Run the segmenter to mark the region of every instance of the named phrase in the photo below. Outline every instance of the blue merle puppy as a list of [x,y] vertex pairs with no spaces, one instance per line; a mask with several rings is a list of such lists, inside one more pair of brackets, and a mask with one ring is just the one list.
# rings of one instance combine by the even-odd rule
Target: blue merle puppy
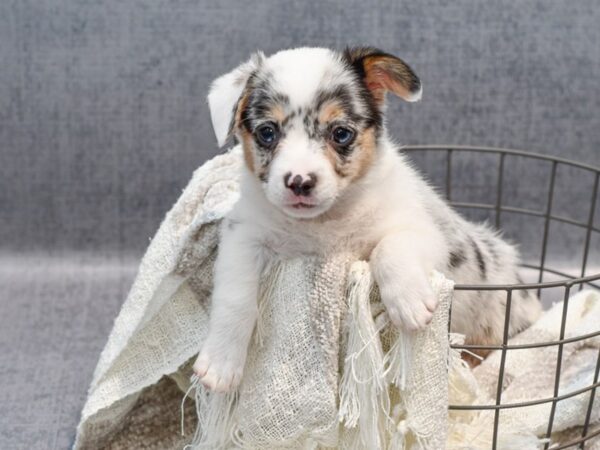
[[[458,283],[517,284],[518,251],[486,226],[470,223],[453,211],[406,161],[392,141],[384,124],[385,99],[388,92],[408,102],[419,101],[422,90],[420,80],[411,68],[399,58],[373,48],[352,48],[342,52],[321,48],[299,48],[280,52],[266,58],[261,52],[213,82],[208,99],[214,129],[220,146],[233,136],[245,159],[239,200],[224,222],[216,265],[209,332],[193,369],[207,388],[224,393],[236,387],[241,380],[248,347],[257,317],[257,296],[260,273],[273,257],[289,257],[350,249],[368,260],[391,322],[398,327],[412,331],[427,326],[438,303],[428,281],[432,270],[439,270]],[[467,342],[482,344],[501,343],[506,299],[501,292],[457,292],[453,307],[451,330],[466,335]],[[537,318],[541,310],[538,298],[523,291],[515,291],[510,321],[510,335],[520,331]]]

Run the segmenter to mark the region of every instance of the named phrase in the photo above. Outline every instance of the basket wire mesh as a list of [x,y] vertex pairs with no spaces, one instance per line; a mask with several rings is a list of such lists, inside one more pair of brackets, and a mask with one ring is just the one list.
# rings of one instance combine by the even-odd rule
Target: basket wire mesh
[[[450,410],[494,410],[492,449],[497,449],[499,421],[502,410],[551,403],[551,408],[547,427],[546,438],[550,438],[552,434],[557,402],[590,391],[584,425],[580,437],[559,446],[552,446],[552,450],[571,448],[585,448],[585,442],[600,434],[600,428],[590,431],[590,423],[595,393],[599,386],[600,352],[598,352],[592,384],[578,390],[559,395],[564,345],[600,336],[600,324],[595,332],[565,339],[565,332],[570,295],[576,290],[581,290],[585,286],[600,290],[600,273],[588,274],[592,235],[600,235],[600,228],[594,224],[600,177],[600,168],[560,158],[516,150],[486,147],[456,146],[408,146],[402,150],[407,153],[424,152],[441,152],[445,157],[445,195],[450,204],[457,209],[467,209],[483,210],[489,212],[497,229],[501,229],[503,212],[536,217],[543,219],[543,233],[539,264],[522,264],[525,268],[537,271],[537,282],[508,285],[454,285],[456,291],[503,291],[506,296],[504,327],[502,343],[497,345],[482,345],[468,344],[451,346],[460,350],[496,350],[501,352],[495,403],[484,405],[449,405]],[[557,358],[552,397],[535,399],[516,403],[502,403],[502,390],[505,374],[505,366],[507,351],[540,347],[557,346]],[[516,290],[536,290],[539,298],[547,292],[561,290],[563,303],[559,339],[551,341],[517,345],[509,344],[509,324],[512,295]],[[453,201],[453,161],[457,154],[485,154],[496,158],[497,168],[497,181],[492,203]],[[520,157],[535,160],[542,164],[551,165],[543,209],[533,209],[508,205],[504,194],[507,158]],[[587,220],[583,221],[554,213],[553,209],[556,192],[557,171],[561,165],[590,173],[593,178],[593,187],[588,199],[581,198],[582,207],[588,205]],[[577,276],[547,266],[549,235],[550,225],[555,222],[565,224],[585,230],[581,264]],[[561,278],[557,281],[543,281],[547,274]],[[547,450],[551,442],[544,445]]]

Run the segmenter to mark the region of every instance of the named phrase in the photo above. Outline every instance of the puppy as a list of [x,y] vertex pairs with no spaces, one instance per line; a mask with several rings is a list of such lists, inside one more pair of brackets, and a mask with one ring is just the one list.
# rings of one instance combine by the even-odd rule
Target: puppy
[[[434,268],[459,283],[518,284],[518,252],[489,228],[467,222],[451,209],[405,160],[387,134],[383,119],[386,92],[412,103],[419,100],[422,92],[420,80],[409,66],[399,58],[373,48],[354,48],[339,52],[321,48],[302,48],[282,51],[267,58],[261,53],[213,82],[208,98],[214,131],[221,146],[233,135],[242,148],[245,162],[240,199],[222,223],[220,247],[215,267],[213,299],[208,335],[193,369],[207,388],[222,393],[240,384],[249,343],[257,318],[257,294],[260,273],[270,259],[349,249],[368,260],[389,317],[395,326],[412,331],[427,326],[438,303],[427,280]],[[485,344],[502,342],[505,296],[504,292],[456,292],[452,315],[452,330],[466,335],[467,342]],[[524,291],[514,291],[510,323],[511,335],[528,326],[541,313],[538,299]]]

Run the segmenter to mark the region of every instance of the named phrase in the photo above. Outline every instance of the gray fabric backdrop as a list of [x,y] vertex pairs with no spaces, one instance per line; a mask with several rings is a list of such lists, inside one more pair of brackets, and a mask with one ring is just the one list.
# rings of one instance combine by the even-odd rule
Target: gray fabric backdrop
[[[463,0],[387,1],[191,1],[19,0],[0,3],[0,448],[52,449],[68,447],[95,361],[134,273],[136,262],[163,216],[199,164],[217,152],[204,97],[211,80],[238,64],[257,48],[269,53],[281,48],[304,45],[342,47],[348,44],[371,44],[400,55],[414,67],[424,82],[424,100],[415,106],[391,101],[389,124],[400,143],[449,143],[514,147],[600,164],[600,7],[596,0],[560,1],[556,0],[479,2]],[[506,197],[512,205],[544,209],[548,166],[507,159]],[[454,167],[457,199],[491,200],[495,181],[494,159],[458,158]],[[592,178],[577,171],[559,171],[556,210],[578,220],[586,220]],[[542,223],[505,214],[503,220],[509,234],[521,242],[527,258],[538,259]],[[552,225],[550,257],[573,264],[581,260],[582,232]],[[443,182],[444,160],[419,156],[435,182]],[[600,253],[600,239],[593,237],[594,258]]]
[[424,100],[415,106],[392,101],[389,122],[400,143],[440,143],[494,145],[522,148],[592,162],[600,161],[600,8],[595,0],[563,1],[552,0],[475,2],[471,1],[294,1],[141,1],[34,0],[0,3],[0,244],[14,250],[61,249],[106,251],[133,250],[138,255],[196,166],[217,152],[204,97],[211,80],[238,64],[257,48],[269,52],[293,46],[316,45],[340,48],[348,44],[372,44],[402,56],[417,70],[424,82]]

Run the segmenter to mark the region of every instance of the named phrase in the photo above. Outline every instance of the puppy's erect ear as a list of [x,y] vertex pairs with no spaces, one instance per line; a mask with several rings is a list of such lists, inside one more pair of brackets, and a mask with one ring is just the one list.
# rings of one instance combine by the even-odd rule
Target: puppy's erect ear
[[208,100],[212,123],[219,147],[223,146],[226,142],[231,133],[236,109],[238,102],[251,75],[262,63],[265,55],[261,52],[257,52],[247,61],[228,73],[219,77],[212,83],[208,97]]
[[371,92],[376,101],[381,105],[384,101],[386,92],[389,91],[409,102],[415,102],[421,99],[422,87],[420,80],[411,68],[399,58],[372,47],[357,47],[345,49],[344,57],[363,78],[367,87]]

